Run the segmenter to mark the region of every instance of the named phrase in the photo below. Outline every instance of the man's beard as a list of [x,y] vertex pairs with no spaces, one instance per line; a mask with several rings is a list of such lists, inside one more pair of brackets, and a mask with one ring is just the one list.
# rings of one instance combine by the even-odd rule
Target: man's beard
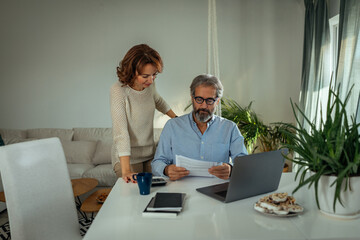
[[204,123],[208,121],[212,118],[214,112],[214,108],[212,112],[209,109],[203,108],[196,109],[193,103],[193,111],[196,119],[199,121]]

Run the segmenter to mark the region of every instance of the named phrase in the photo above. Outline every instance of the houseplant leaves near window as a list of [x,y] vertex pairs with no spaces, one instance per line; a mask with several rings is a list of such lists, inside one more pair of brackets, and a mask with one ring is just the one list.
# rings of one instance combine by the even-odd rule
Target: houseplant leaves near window
[[221,104],[222,109],[221,110],[223,117],[232,121],[235,122],[244,138],[244,142],[247,149],[249,153],[254,151],[256,149],[255,145],[259,137],[263,135],[266,131],[267,127],[258,117],[255,112],[251,108],[252,102],[246,107],[242,107],[235,101],[231,99],[223,98]]
[[[296,174],[296,179],[300,177],[298,185],[293,192],[294,193],[307,184],[309,189],[313,185],[315,192],[315,197],[318,208],[322,210],[319,200],[319,185],[323,176],[336,176],[335,180],[330,185],[331,188],[335,188],[332,203],[332,209],[334,214],[336,214],[336,205],[342,207],[346,208],[342,194],[347,191],[353,192],[354,190],[359,191],[359,189],[353,189],[350,179],[360,179],[360,138],[358,130],[359,124],[358,125],[352,115],[349,120],[346,107],[352,88],[348,92],[344,101],[339,98],[339,87],[335,93],[329,86],[329,94],[327,102],[326,114],[326,118],[320,117],[320,124],[311,121],[298,106],[291,101],[292,109],[299,127],[292,126],[288,126],[293,132],[283,129],[283,133],[289,137],[294,139],[294,142],[285,144],[288,149],[293,151],[299,155],[294,158],[287,158],[300,166]],[[305,122],[309,125],[309,130],[305,129],[300,122],[296,111],[303,117]],[[313,174],[308,174],[309,170]],[[360,211],[360,207],[356,211]]]
[[283,129],[286,129],[291,132],[294,129],[288,127],[293,125],[289,123],[285,124],[281,122],[276,123],[272,123],[268,125],[264,124],[263,122],[251,108],[252,102],[246,107],[242,107],[235,101],[231,99],[223,98],[221,106],[222,106],[222,117],[230,120],[236,123],[244,138],[245,144],[247,148],[249,153],[253,152],[259,147],[260,152],[264,152],[277,150],[282,147],[286,143],[292,143],[292,138],[288,138],[287,135],[283,134]]

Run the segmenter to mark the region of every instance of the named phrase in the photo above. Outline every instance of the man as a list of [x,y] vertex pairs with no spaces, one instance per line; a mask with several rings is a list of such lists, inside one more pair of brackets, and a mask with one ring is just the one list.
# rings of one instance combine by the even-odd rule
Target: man
[[223,87],[220,81],[215,76],[209,75],[199,75],[193,81],[190,87],[191,97],[193,108],[192,112],[183,116],[169,120],[166,124],[161,134],[160,140],[153,160],[151,164],[154,175],[167,176],[172,180],[176,180],[189,175],[189,171],[185,168],[176,166],[176,155],[181,155],[192,159],[216,162],[222,162],[222,165],[212,167],[208,169],[209,173],[221,179],[227,179],[230,177],[232,168],[229,157],[233,159],[237,156],[242,155],[246,155],[247,151],[244,144],[244,139],[241,134],[235,123],[215,115],[214,114],[215,109],[219,102],[223,92]]

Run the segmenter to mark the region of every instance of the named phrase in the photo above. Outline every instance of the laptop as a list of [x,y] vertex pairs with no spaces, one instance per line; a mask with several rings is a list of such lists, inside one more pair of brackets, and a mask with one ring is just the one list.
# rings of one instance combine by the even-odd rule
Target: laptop
[[199,192],[206,195],[226,203],[274,191],[278,188],[285,160],[282,154],[287,154],[287,149],[273,151],[235,157],[231,177],[229,182],[209,186],[195,189]]

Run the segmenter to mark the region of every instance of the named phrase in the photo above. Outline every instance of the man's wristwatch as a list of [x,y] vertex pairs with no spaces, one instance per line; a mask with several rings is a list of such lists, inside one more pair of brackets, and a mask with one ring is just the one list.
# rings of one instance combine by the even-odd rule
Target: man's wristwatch
[[164,168],[163,173],[166,177],[167,176],[166,171],[167,166],[168,168],[168,165]]
[[233,166],[231,164],[227,163],[231,168],[230,170],[229,179],[231,177]]

